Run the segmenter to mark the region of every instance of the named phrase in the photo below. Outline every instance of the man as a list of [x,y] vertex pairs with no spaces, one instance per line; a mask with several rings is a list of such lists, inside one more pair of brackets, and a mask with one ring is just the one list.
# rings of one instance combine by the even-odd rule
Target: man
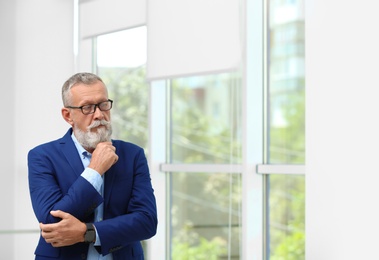
[[156,204],[146,158],[143,149],[133,144],[117,140],[111,140],[110,111],[113,101],[109,99],[106,86],[98,76],[90,73],[78,73],[69,78],[62,87],[62,97],[64,106],[61,111],[63,118],[72,126],[63,138],[38,146],[28,153],[29,185],[31,200],[35,214],[40,224],[41,236],[35,252],[37,259],[114,259],[144,259],[143,252],[140,241],[150,238],[155,235],[157,227]]

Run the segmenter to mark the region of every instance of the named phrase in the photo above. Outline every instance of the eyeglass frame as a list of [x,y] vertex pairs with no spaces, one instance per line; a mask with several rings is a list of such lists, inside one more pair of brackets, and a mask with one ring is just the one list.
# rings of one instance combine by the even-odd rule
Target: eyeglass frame
[[[66,106],[66,108],[75,109],[80,109],[83,114],[86,115],[92,114],[95,113],[97,107],[101,111],[108,111],[112,109],[113,104],[113,100],[109,99],[107,101],[103,101],[96,104],[89,104],[77,107],[78,106]],[[101,109],[100,106],[103,102],[104,103],[106,102],[110,102],[110,108],[105,110]],[[83,107],[87,107],[85,106],[93,106],[93,108],[92,112],[88,113],[84,113],[83,108]]]

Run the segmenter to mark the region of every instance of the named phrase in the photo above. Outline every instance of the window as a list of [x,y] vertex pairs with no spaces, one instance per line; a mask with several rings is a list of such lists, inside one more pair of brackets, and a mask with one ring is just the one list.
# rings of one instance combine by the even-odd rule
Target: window
[[[268,148],[267,155],[269,164],[305,164],[305,109],[304,28],[304,16],[301,1],[280,1],[270,0],[269,5],[269,45],[268,50],[269,68],[268,87],[269,109]],[[268,209],[269,255],[271,260],[290,259],[296,260],[305,259],[305,180],[303,175],[286,175],[272,174],[267,177],[268,203]]]
[[[169,198],[170,212],[170,237],[171,259],[240,259],[241,237],[241,187],[241,174],[234,172],[233,164],[241,163],[241,91],[240,76],[235,73],[213,75],[175,79],[171,81],[170,151],[168,160],[172,163],[197,164],[201,167],[207,165],[215,168],[219,165],[224,168],[224,172],[211,171],[205,172],[192,172],[185,166],[181,172],[170,172],[168,185],[170,194]],[[217,116],[214,116],[214,106],[218,107]]]

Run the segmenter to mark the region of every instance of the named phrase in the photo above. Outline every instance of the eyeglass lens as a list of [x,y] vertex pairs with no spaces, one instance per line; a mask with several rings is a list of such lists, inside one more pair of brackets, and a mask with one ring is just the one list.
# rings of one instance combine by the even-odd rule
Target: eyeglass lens
[[97,106],[101,111],[106,111],[111,109],[112,107],[112,101],[108,101],[110,100],[102,102],[98,104],[96,104],[86,105],[82,107],[82,112],[85,114],[90,114],[95,112]]

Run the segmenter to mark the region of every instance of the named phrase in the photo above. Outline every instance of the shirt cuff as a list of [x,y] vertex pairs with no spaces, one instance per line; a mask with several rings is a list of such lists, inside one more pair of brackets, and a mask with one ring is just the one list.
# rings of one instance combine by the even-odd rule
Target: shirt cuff
[[95,225],[93,225],[95,230],[96,238],[94,245],[95,246],[101,246],[100,236],[99,238],[99,236],[96,228]]
[[87,167],[83,172],[81,175],[84,178],[91,184],[92,184],[95,189],[101,194],[101,189],[103,182],[102,176],[96,171],[92,169]]

